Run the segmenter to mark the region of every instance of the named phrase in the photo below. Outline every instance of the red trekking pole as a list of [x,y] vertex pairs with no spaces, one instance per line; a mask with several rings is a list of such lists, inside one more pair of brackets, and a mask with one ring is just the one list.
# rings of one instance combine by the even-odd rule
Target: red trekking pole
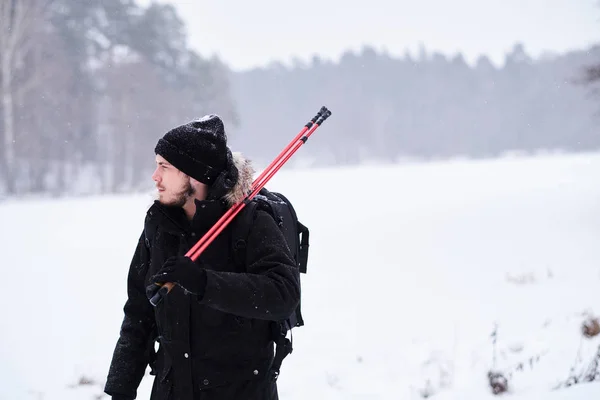
[[[213,226],[185,255],[195,261],[201,254],[235,217],[245,206],[249,202],[253,199],[274,175],[308,139],[321,124],[332,114],[324,105],[313,119],[308,122],[296,136],[259,176],[253,183],[249,194],[241,201],[233,205]],[[151,304],[154,306],[158,305],[164,296],[173,288],[174,284],[166,282],[161,288],[150,300]]]

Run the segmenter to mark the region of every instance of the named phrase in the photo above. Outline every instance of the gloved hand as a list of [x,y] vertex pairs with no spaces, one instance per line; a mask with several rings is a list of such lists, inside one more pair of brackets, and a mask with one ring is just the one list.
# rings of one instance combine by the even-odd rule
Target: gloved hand
[[163,284],[169,282],[179,285],[185,292],[202,297],[206,286],[206,270],[197,264],[188,257],[184,256],[176,256],[168,258],[156,275],[152,276],[150,280],[154,287],[149,286],[146,291],[150,299],[160,288],[157,284]]

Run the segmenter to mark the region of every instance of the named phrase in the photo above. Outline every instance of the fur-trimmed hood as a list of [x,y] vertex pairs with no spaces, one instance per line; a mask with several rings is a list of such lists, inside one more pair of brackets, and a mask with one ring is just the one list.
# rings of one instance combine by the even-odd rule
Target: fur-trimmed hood
[[243,200],[250,192],[252,185],[255,171],[250,160],[245,157],[241,152],[232,152],[232,160],[238,172],[238,179],[234,186],[225,194],[224,199],[229,207]]

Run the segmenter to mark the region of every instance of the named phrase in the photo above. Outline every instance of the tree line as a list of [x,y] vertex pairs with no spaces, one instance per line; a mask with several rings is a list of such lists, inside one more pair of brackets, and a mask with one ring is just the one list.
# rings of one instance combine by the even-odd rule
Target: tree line
[[232,125],[238,122],[228,86],[227,68],[217,59],[204,59],[188,46],[184,24],[171,5],[154,4],[142,9],[132,0],[0,0],[0,124],[1,128],[0,175],[4,194],[13,194],[38,192],[71,193],[80,191],[111,192],[130,190],[143,182],[146,171],[153,166],[152,149],[158,138],[166,129],[216,108]]
[[324,104],[334,113],[290,164],[297,160],[317,165],[357,164],[366,160],[395,161],[403,157],[440,158],[460,156],[488,157],[515,150],[559,149],[573,151],[599,149],[600,137],[597,133],[599,103],[591,98],[600,81],[600,46],[534,60],[519,43],[507,55],[503,66],[495,66],[484,55],[472,66],[459,54],[451,56],[426,51],[394,57],[367,47],[358,52],[348,52],[335,62],[315,57],[309,63],[281,64],[234,73],[217,58],[203,58],[189,46],[184,24],[173,6],[155,3],[142,8],[132,0],[0,0],[0,192],[7,196],[31,193],[62,194],[124,192],[149,187],[155,141],[172,127],[208,113],[218,113],[224,118],[232,146],[261,162],[269,162]]
[[305,65],[299,62],[292,66],[276,65],[235,74],[232,79],[233,95],[241,122],[235,138],[240,147],[251,150],[253,157],[267,160],[273,157],[284,144],[323,103],[331,109],[333,115],[300,153],[313,165],[355,164],[369,160],[392,162],[403,158],[494,157],[513,151],[529,153],[542,150],[582,151],[600,149],[599,121],[600,103],[594,91],[600,81],[600,50],[600,46],[553,56],[549,55],[534,60],[518,42],[506,55],[502,66],[496,66],[484,55],[472,66],[459,54],[451,56],[428,52],[423,48],[420,53],[394,57],[367,47],[357,52],[347,52],[337,62],[325,61],[317,57]]

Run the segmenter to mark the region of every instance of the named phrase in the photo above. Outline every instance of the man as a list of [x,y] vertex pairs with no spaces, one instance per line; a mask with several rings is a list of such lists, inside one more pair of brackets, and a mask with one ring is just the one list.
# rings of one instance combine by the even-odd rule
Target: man
[[[124,317],[104,390],[115,400],[130,400],[136,398],[138,387],[149,363],[154,375],[151,400],[278,399],[276,383],[268,374],[274,351],[271,321],[284,319],[294,312],[300,298],[299,273],[283,236],[271,215],[261,209],[257,211],[247,241],[244,265],[236,265],[232,256],[231,229],[236,220],[220,233],[195,262],[184,255],[214,224],[230,206],[244,198],[252,184],[253,172],[250,162],[228,148],[223,123],[217,115],[210,115],[168,131],[155,147],[157,167],[152,176],[158,191],[158,198],[147,212],[145,224],[129,269]],[[166,281],[176,284],[155,308],[149,300]],[[154,354],[155,339],[159,344],[159,350]]]

